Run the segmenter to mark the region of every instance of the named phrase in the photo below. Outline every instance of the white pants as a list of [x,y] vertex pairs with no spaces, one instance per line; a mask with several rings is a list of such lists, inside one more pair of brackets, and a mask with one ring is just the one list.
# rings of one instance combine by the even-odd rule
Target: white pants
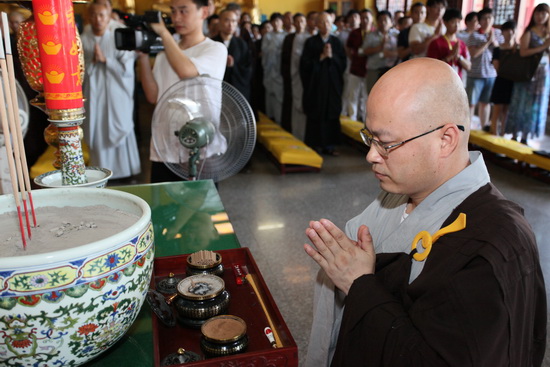
[[281,84],[272,79],[264,79],[265,95],[266,113],[268,117],[273,119],[277,124],[281,124],[282,108],[283,99],[283,95],[282,76],[281,79]]
[[359,121],[365,121],[366,108],[367,92],[365,86],[365,78],[354,75],[350,73],[348,78],[346,99],[344,101],[344,110],[347,116],[352,120]]

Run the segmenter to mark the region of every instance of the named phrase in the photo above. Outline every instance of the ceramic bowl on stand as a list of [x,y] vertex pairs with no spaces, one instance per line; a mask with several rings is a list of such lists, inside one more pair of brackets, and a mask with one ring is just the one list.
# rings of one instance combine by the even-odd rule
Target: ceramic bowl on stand
[[[104,188],[106,185],[108,180],[112,175],[112,171],[106,168],[94,167],[86,167],[85,172],[88,182],[83,184],[71,185],[69,186],[73,188]],[[57,188],[70,187],[62,185],[62,174],[61,170],[55,170],[40,175],[33,180],[39,186],[46,188]]]
[[[33,191],[34,208],[75,206],[82,207],[82,217],[88,220],[86,207],[102,205],[136,215],[138,219],[134,224],[107,238],[76,247],[40,254],[0,258],[0,357],[0,365],[13,366],[78,366],[104,352],[122,337],[137,317],[146,296],[152,274],[154,253],[153,232],[150,207],[144,200],[131,194],[112,190],[59,188]],[[0,199],[0,214],[15,212],[15,203],[12,195],[2,195]]]

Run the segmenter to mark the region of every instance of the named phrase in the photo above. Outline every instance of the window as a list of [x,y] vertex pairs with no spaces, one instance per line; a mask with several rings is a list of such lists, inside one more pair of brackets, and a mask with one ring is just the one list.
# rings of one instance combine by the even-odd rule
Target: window
[[389,11],[392,15],[393,17],[394,12],[399,10],[402,11],[408,11],[412,2],[411,0],[376,0],[376,6],[378,11],[385,10]]
[[495,19],[495,24],[500,25],[509,20],[516,19],[516,0],[493,0],[493,12]]

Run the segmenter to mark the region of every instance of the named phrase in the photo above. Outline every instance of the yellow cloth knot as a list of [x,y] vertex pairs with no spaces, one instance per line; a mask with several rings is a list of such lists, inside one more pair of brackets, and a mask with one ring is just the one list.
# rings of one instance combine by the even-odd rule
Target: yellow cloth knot
[[432,237],[428,231],[422,231],[417,234],[413,240],[411,249],[413,251],[417,249],[418,243],[420,241],[422,241],[422,246],[424,249],[423,253],[416,252],[413,256],[414,259],[418,261],[424,261],[428,256],[432,248],[432,245],[442,236],[446,234],[460,231],[466,228],[466,214],[460,213],[456,220],[449,225],[437,231]]

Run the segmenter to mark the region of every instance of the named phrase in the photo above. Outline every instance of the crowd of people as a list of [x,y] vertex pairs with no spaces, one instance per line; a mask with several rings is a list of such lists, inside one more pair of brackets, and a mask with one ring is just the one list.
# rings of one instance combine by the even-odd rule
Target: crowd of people
[[[488,8],[466,14],[462,25],[463,16],[458,9],[448,8],[446,0],[431,0],[414,3],[408,11],[350,10],[347,14],[338,16],[330,9],[321,12],[297,13],[274,13],[262,24],[254,24],[250,14],[242,11],[238,3],[230,3],[217,13],[213,1],[189,1],[200,8],[200,32],[194,40],[205,38],[223,44],[228,57],[224,66],[216,60],[216,71],[210,75],[223,75],[223,79],[239,90],[256,111],[261,111],[320,153],[337,156],[340,114],[358,121],[365,121],[367,97],[379,78],[390,69],[407,60],[422,57],[436,58],[449,64],[463,80],[468,97],[472,116],[479,115],[480,127],[496,135],[511,134],[511,138],[527,144],[527,139],[540,136],[545,130],[550,82],[548,51],[550,44],[550,8],[544,3],[536,7],[525,30],[517,30],[513,19],[495,28],[493,12]],[[121,109],[134,111],[135,69],[132,64],[136,59],[150,69],[146,54],[117,50],[114,46],[114,29],[125,26],[120,22],[120,12],[112,9],[109,0],[96,0],[88,9],[88,24],[82,32],[86,65],[85,91],[88,111],[85,139],[91,148],[93,165],[112,167],[115,179],[139,174],[140,167],[132,124],[134,114],[123,114]],[[517,82],[499,76],[498,69],[511,60],[508,56],[512,51],[526,57],[543,53],[532,80]],[[182,19],[183,26],[176,26],[161,37],[163,43],[175,46],[174,55],[169,51],[162,52],[157,59],[175,62],[175,52],[181,50],[184,39],[180,34],[198,31],[188,25],[188,19]],[[141,77],[147,99],[155,104],[160,96],[154,77],[142,71]],[[198,69],[191,56],[192,72],[174,72],[174,80],[167,80],[166,74],[158,73],[163,90],[183,76],[193,76]],[[97,95],[99,90],[114,91],[118,89],[115,108],[110,97]],[[182,67],[165,62],[164,67],[178,69]],[[159,160],[152,148],[151,158],[155,163]]]
[[[241,12],[238,5],[230,4],[240,20],[232,35],[246,40],[250,53],[239,63],[253,65],[258,69],[246,75],[251,80],[247,84],[252,92],[251,102],[256,110],[260,110],[314,148],[323,153],[336,155],[337,134],[332,133],[339,129],[337,112],[358,121],[364,121],[367,96],[380,76],[399,63],[418,57],[431,57],[447,62],[462,78],[469,99],[471,114],[479,116],[479,127],[496,135],[511,134],[511,138],[527,144],[527,139],[544,135],[548,101],[548,49],[550,45],[549,7],[542,3],[534,9],[531,20],[524,31],[517,31],[514,19],[495,27],[493,11],[489,8],[469,13],[464,17],[458,9],[448,8],[446,0],[429,0],[425,3],[413,3],[409,12],[399,11],[392,13],[382,10],[375,13],[369,9],[351,10],[346,14],[337,16],[331,9],[321,12],[272,14],[269,20],[258,25],[252,24],[250,14]],[[499,64],[510,59],[501,57],[501,51],[516,52],[525,57],[538,53],[543,53],[534,77],[529,81],[515,82],[498,75]],[[312,64],[310,55],[303,57],[307,39],[320,33],[325,18],[324,14],[328,14],[329,34],[320,36],[324,43],[330,45],[330,52],[318,47],[314,54],[319,62]],[[213,14],[208,17],[207,35],[215,38],[222,30],[219,14]],[[311,79],[311,73],[321,73],[325,81],[321,83],[318,78]],[[232,84],[232,67],[228,66],[226,80]],[[246,97],[250,90],[240,87]],[[320,84],[327,90],[319,91]],[[307,126],[316,126],[313,131]]]
[[[87,100],[87,138],[95,165],[116,169],[119,177],[134,174],[140,169],[132,123],[135,60],[139,63],[140,79],[146,99],[155,105],[166,91],[180,80],[206,74],[233,84],[252,104],[324,154],[337,155],[340,114],[365,122],[360,136],[369,148],[367,159],[382,190],[376,199],[341,230],[327,219],[311,220],[305,234],[312,244],[304,244],[304,251],[321,267],[316,281],[312,329],[305,366],[541,366],[546,348],[547,309],[545,288],[535,236],[519,205],[509,201],[492,185],[481,152],[468,152],[468,141],[475,105],[483,126],[489,126],[490,108],[494,104],[492,129],[497,133],[507,132],[522,140],[543,133],[548,102],[549,6],[538,4],[518,43],[513,20],[495,29],[491,8],[465,15],[466,30],[458,30],[463,15],[458,10],[448,9],[445,0],[430,0],[412,5],[410,14],[351,10],[343,19],[328,11],[304,14],[275,13],[255,31],[249,15],[241,12],[238,4],[230,4],[217,15],[208,0],[170,0],[174,35],[162,21],[150,25],[161,39],[165,50],[158,54],[152,67],[150,54],[116,50],[113,30],[124,25],[111,18],[112,10],[107,0],[97,0],[88,7],[89,27],[85,27],[82,38],[86,67],[84,90]],[[542,53],[531,81],[511,82],[500,75],[509,52],[518,52],[522,58]],[[151,182],[181,181],[162,161],[170,152],[160,153],[151,146]],[[212,143],[215,155],[224,145]]]

